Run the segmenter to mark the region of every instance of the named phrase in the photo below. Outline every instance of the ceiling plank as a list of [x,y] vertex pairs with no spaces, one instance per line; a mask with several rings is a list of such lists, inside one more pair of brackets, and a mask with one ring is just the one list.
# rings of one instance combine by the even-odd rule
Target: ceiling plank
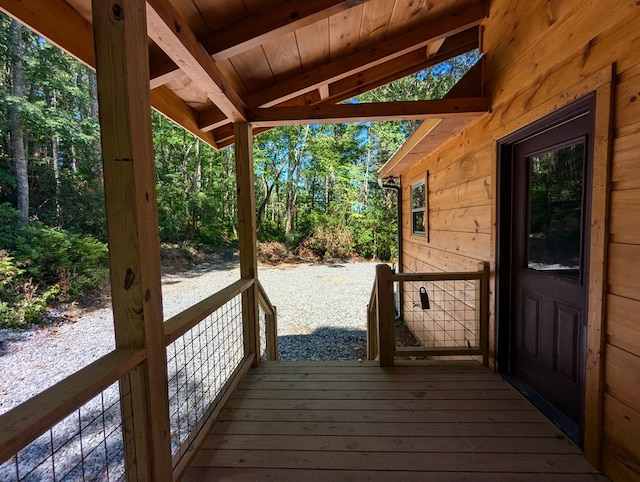
[[[0,9],[35,32],[92,69],[95,69],[95,55],[92,24],[70,7],[67,3],[60,0],[30,0],[26,2],[22,0],[2,0]],[[150,95],[151,104],[153,108],[200,138],[211,146],[216,147],[215,137],[211,134],[201,132],[197,124],[198,114],[167,89],[153,89]]]
[[166,0],[147,0],[147,19],[149,36],[181,69],[232,122],[246,122],[246,107],[241,98],[217,67],[186,23],[172,5]]
[[198,119],[198,125],[200,130],[204,132],[208,132],[215,129],[227,124],[231,124],[225,114],[216,107],[214,107],[205,111],[200,112]]
[[420,71],[452,58],[470,51],[478,47],[478,28],[473,28],[446,39],[445,43],[437,55],[431,58],[426,58],[423,50],[419,49],[334,83],[330,84],[330,96],[324,101],[335,103],[340,102]]
[[277,3],[273,2],[269,4],[267,11],[259,12],[227,28],[213,32],[202,39],[202,43],[217,61],[225,59],[284,35],[291,33],[298,29],[362,4],[368,0],[316,0],[312,2],[308,0],[281,0]]
[[15,19],[89,67],[95,68],[95,55],[92,25],[65,2],[58,0],[2,0],[0,10]]
[[249,111],[249,120],[254,127],[272,127],[276,126],[324,123],[359,122],[395,120],[410,120],[432,118],[468,117],[479,116],[489,111],[489,100],[485,97],[463,98],[375,103],[328,105],[324,104],[307,107],[282,107],[260,108]]
[[286,82],[281,82],[267,89],[247,96],[246,101],[247,105],[253,108],[258,107],[269,107],[293,98],[309,91],[317,89],[323,84],[338,81],[403,55],[417,49],[423,49],[427,45],[442,38],[450,36],[479,25],[485,19],[486,11],[484,3],[479,3],[456,14],[440,19],[432,24],[421,26],[385,42],[348,56],[312,71],[297,76]]
[[[317,0],[313,2],[306,0],[279,0],[278,3],[269,4],[269,11],[256,13],[228,27],[215,31],[199,40],[215,61],[219,62],[268,42],[280,36],[292,33],[299,29],[366,2],[367,0]],[[151,77],[151,86],[156,87],[168,82],[179,68],[174,62],[172,66],[167,65],[167,56],[162,53],[156,53],[150,57]]]
[[[283,106],[293,106],[316,105],[324,102],[333,104],[343,101],[439,63],[472,50],[478,47],[478,28],[473,28],[447,38],[439,53],[430,59],[426,58],[422,49],[416,50],[370,69],[356,74],[328,86],[320,86],[318,90],[305,94],[278,105]],[[200,116],[200,127],[207,131],[218,128],[228,122],[219,118],[219,111],[215,108],[213,112],[207,111]],[[226,135],[227,131],[214,131],[214,135],[218,140]],[[329,95],[323,99],[322,95]]]

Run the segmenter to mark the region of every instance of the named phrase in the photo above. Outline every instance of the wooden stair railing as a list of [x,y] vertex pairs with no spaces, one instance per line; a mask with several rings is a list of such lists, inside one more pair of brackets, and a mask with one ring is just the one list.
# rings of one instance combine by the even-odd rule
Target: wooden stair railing
[[[388,265],[381,264],[376,267],[376,276],[368,308],[367,352],[369,360],[379,360],[381,366],[393,366],[396,357],[482,356],[483,362],[487,364],[488,344],[489,295],[489,264],[481,261],[477,271],[440,273],[394,273]],[[475,329],[466,330],[474,336],[473,346],[469,340],[465,343],[456,342],[442,346],[430,346],[396,347],[396,327],[393,286],[395,282],[419,284],[433,283],[446,283],[440,291],[447,292],[446,282],[472,282],[473,303],[455,299],[455,294],[447,294],[447,301],[440,303],[436,300],[431,309],[439,309],[450,318],[456,317],[456,308],[452,309],[444,305],[465,305],[466,310],[473,310]],[[404,306],[417,306],[416,300],[407,299],[411,290],[402,289]],[[409,310],[405,310],[405,318],[412,316]],[[417,320],[405,320],[411,324]]]

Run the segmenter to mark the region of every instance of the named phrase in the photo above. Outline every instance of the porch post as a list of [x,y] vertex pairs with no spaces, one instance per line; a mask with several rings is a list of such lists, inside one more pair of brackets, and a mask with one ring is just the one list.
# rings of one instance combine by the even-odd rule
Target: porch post
[[379,325],[378,332],[379,354],[380,366],[385,367],[390,367],[394,366],[395,337],[395,318],[394,309],[395,305],[393,295],[393,281],[391,268],[385,264],[378,264],[376,267],[376,282],[377,298],[378,320]]
[[[254,175],[252,144],[252,126],[248,123],[235,123],[234,127],[238,214],[238,225],[240,269],[242,279],[248,279],[257,280],[257,243]],[[243,328],[245,355],[255,354],[254,367],[259,363],[259,338],[257,294],[257,287],[255,282],[250,288],[243,293],[242,301],[243,317]]]
[[116,342],[117,348],[146,349],[146,360],[139,368],[121,380],[121,394],[130,393],[131,403],[122,403],[126,460],[128,480],[167,480],[172,478],[166,357],[164,338],[158,227],[149,92],[148,44],[145,0],[92,0],[104,176],[109,249],[111,290]]

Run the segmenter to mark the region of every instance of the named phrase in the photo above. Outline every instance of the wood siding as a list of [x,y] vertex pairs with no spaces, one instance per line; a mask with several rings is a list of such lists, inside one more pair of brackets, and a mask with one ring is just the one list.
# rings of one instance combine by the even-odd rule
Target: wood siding
[[[602,360],[602,401],[597,386],[585,395],[603,404],[602,424],[598,424],[597,439],[587,442],[598,448],[595,460],[613,480],[638,480],[640,474],[640,335],[640,106],[640,4],[630,0],[534,0],[527,2],[491,1],[489,17],[484,28],[483,49],[485,56],[485,88],[491,99],[492,113],[477,120],[431,155],[416,163],[402,174],[404,213],[410,213],[409,198],[411,185],[429,175],[429,238],[412,235],[409,215],[403,219],[404,272],[474,270],[479,261],[489,261],[494,274],[496,251],[496,219],[497,141],[564,105],[604,86],[613,85],[610,181],[601,192],[610,192],[608,210],[600,221],[609,221],[603,235],[607,266],[603,283],[604,297],[592,292],[604,306],[604,356]],[[495,350],[495,318],[491,313],[490,352]],[[594,185],[606,179],[606,174],[595,168]],[[495,282],[492,278],[491,291],[495,293]],[[596,156],[595,165],[604,161]],[[606,146],[595,154],[606,152]]]

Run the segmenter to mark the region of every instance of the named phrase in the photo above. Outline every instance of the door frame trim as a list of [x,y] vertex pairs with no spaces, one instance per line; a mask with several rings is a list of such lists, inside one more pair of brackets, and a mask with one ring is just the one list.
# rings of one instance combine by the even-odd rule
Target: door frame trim
[[[570,88],[564,98],[568,100],[564,105],[522,128],[497,140],[496,203],[496,247],[495,332],[496,368],[498,372],[508,373],[510,356],[509,349],[510,334],[509,329],[509,296],[505,296],[511,284],[509,256],[505,256],[505,241],[510,239],[510,209],[503,208],[511,198],[511,187],[512,173],[507,159],[511,156],[511,143],[540,129],[541,123],[557,122],[572,109],[573,100],[588,97],[593,99],[594,109],[593,154],[591,200],[590,253],[586,263],[588,271],[587,299],[587,328],[584,403],[584,451],[586,460],[598,469],[602,467],[602,431],[603,377],[606,304],[606,279],[609,218],[610,179],[612,127],[614,66],[609,65]],[[599,81],[595,90],[593,83],[595,79]]]

